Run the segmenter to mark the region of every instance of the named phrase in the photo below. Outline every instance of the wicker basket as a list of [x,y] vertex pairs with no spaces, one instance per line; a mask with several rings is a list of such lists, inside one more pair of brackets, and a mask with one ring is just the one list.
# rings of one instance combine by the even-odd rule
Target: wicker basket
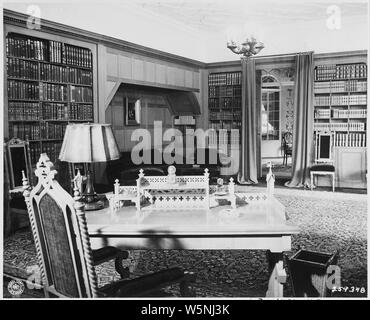
[[301,249],[288,259],[288,264],[293,290],[294,297],[323,297],[330,296],[331,294],[327,287],[327,270],[330,265],[336,265],[338,261],[338,252],[332,254],[309,251]]

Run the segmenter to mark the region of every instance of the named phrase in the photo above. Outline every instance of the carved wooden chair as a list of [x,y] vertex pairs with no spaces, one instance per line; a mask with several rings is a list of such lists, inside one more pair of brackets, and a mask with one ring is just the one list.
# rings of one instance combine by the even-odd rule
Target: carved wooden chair
[[46,296],[69,297],[112,297],[143,296],[148,295],[151,291],[179,281],[181,293],[186,296],[190,294],[189,283],[194,281],[194,275],[183,271],[179,268],[173,268],[130,280],[119,280],[98,289],[97,275],[94,267],[96,254],[91,248],[83,203],[77,186],[75,185],[73,198],[63,189],[55,179],[56,171],[46,154],[41,154],[35,173],[39,183],[31,190],[25,175],[23,181],[25,202],[26,202],[35,243],[41,278]]
[[292,150],[293,140],[293,136],[291,132],[285,132],[282,136],[282,141],[283,159],[283,166],[285,163],[285,167],[287,164],[289,155],[291,158],[292,156]]

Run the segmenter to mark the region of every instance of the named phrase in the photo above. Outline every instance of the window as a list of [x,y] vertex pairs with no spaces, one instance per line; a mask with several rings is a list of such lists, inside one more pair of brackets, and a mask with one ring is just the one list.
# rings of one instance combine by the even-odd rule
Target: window
[[270,76],[263,77],[262,92],[261,119],[262,130],[262,140],[280,140],[280,87],[274,78]]

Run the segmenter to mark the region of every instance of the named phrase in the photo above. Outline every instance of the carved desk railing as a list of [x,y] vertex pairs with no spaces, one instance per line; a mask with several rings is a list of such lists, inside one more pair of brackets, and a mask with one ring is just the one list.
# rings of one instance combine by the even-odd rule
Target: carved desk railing
[[191,176],[176,176],[176,168],[170,165],[167,176],[145,176],[143,168],[139,171],[139,175],[136,186],[121,186],[118,179],[114,185],[114,193],[109,197],[110,205],[113,210],[120,207],[123,201],[131,201],[135,203],[137,210],[141,210],[145,208],[142,204],[145,202],[149,202],[148,208],[153,209],[169,210],[178,209],[192,209],[203,208],[208,209],[216,202],[220,200],[225,200],[230,202],[232,208],[236,210],[236,200],[249,203],[259,203],[263,205],[266,200],[271,203],[276,201],[273,195],[275,178],[271,170],[267,176],[267,192],[263,193],[235,193],[235,183],[231,177],[228,184],[220,186],[209,186],[209,172],[206,168],[203,175]]
[[[208,169],[205,169],[203,175],[191,176],[176,176],[176,169],[173,165],[168,168],[168,176],[145,176],[144,171],[140,170],[139,176],[137,180],[137,189],[139,194],[145,199],[149,201],[151,209],[159,209],[163,210],[170,209],[181,209],[204,208],[209,208],[209,174]],[[141,208],[139,203],[139,210]]]

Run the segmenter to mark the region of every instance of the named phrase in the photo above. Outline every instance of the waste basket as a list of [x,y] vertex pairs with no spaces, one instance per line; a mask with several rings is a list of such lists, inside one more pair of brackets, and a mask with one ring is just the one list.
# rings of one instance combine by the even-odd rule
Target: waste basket
[[310,251],[301,249],[288,259],[288,265],[293,291],[294,297],[322,297],[331,296],[332,291],[328,289],[327,283],[328,275],[328,267],[331,265],[337,265],[338,259],[338,251],[332,254]]

